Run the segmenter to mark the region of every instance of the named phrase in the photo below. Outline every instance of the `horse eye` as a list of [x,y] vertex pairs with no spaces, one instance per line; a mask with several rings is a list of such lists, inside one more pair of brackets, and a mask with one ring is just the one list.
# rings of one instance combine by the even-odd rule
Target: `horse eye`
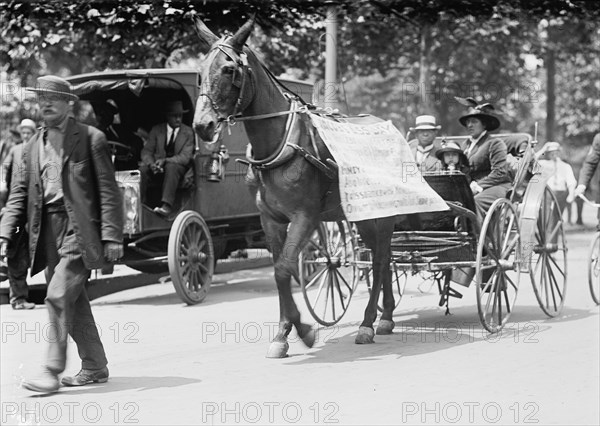
[[223,66],[223,71],[221,71],[225,74],[233,74],[234,72],[235,67],[231,66],[225,66],[224,68]]

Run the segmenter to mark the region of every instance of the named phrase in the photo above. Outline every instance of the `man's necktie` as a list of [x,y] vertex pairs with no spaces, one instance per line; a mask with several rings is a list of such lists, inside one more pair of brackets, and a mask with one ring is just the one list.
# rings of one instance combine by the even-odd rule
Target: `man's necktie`
[[171,133],[170,139],[169,140],[167,144],[167,147],[171,147],[174,142],[175,132],[175,130],[174,129]]

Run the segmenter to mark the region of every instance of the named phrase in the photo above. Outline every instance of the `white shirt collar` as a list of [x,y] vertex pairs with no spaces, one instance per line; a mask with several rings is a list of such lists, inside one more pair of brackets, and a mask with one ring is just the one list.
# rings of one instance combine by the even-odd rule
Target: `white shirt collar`
[[479,136],[477,139],[473,139],[471,136],[470,141],[473,146],[474,145],[478,143],[487,133],[487,132],[485,129]]

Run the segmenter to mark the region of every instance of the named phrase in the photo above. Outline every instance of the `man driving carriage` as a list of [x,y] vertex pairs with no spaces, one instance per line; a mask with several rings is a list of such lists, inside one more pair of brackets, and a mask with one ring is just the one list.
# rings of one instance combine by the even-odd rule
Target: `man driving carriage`
[[113,144],[113,151],[115,158],[114,162],[115,170],[134,170],[138,168],[138,164],[141,158],[141,152],[143,148],[143,141],[133,132],[120,124],[114,123],[115,116],[120,112],[117,105],[111,98],[104,101],[92,102],[92,106],[97,119],[97,128],[104,132],[109,142],[116,142],[121,145]]

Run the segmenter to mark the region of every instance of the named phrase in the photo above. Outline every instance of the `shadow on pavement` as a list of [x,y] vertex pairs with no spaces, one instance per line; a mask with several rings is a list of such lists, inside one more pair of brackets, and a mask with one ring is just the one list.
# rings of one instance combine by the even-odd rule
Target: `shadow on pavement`
[[584,319],[598,314],[592,310],[574,309],[566,308],[562,315],[556,318],[548,318],[537,306],[519,307],[519,311],[512,315],[508,323],[500,332],[493,334],[486,331],[480,323],[477,310],[470,306],[451,308],[452,315],[445,316],[438,308],[423,308],[403,311],[394,317],[396,326],[392,335],[375,336],[375,343],[368,345],[356,345],[354,341],[360,322],[342,324],[328,328],[319,328],[316,341],[324,345],[309,353],[310,358],[296,361],[291,360],[290,364],[296,365],[309,364],[325,364],[356,361],[377,361],[384,356],[410,357],[447,350],[453,350],[463,345],[482,342],[497,343],[501,341],[531,343],[537,343],[541,334],[551,329],[551,324]]
[[184,377],[166,376],[138,377],[133,377],[111,376],[109,380],[106,384],[99,384],[80,387],[61,387],[60,392],[66,395],[72,395],[115,392],[132,390],[143,391],[165,388],[173,388],[202,382],[201,380],[188,378]]

